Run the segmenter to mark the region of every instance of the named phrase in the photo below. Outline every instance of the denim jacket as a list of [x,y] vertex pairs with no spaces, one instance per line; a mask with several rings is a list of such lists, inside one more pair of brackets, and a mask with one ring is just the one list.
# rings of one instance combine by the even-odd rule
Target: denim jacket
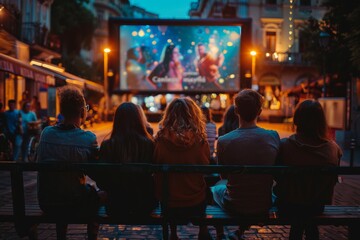
[[[38,156],[37,157],[38,162],[72,162],[81,163],[90,162],[95,160],[98,152],[98,146],[96,137],[92,132],[73,127],[67,128],[59,126],[51,126],[45,128],[42,133],[37,151]],[[39,172],[38,177],[38,195],[40,207],[47,206],[45,207],[67,206],[81,204],[86,194],[86,191],[84,177],[84,173],[80,171],[78,172]]]

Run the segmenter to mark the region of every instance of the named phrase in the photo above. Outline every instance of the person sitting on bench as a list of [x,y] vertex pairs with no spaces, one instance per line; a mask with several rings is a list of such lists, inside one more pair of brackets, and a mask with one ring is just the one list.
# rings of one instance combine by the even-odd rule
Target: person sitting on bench
[[[327,125],[324,112],[319,102],[312,100],[306,100],[299,104],[295,111],[294,118],[294,123],[296,127],[296,133],[287,138],[281,140],[281,144],[279,158],[279,165],[299,166],[338,166],[342,153],[341,149],[335,142],[329,139],[327,131]],[[281,216],[289,217],[292,222],[290,233],[290,240],[301,240],[304,231],[307,239],[319,239],[319,232],[316,225],[309,225],[307,219],[324,211],[324,205],[332,202],[333,189],[338,177],[332,175],[292,175],[279,176],[274,191],[278,197],[277,202]]]
[[[218,142],[218,162],[222,165],[274,165],[279,151],[280,139],[277,131],[266,130],[257,126],[257,120],[261,112],[263,101],[263,97],[257,92],[249,89],[245,89],[238,93],[235,99],[235,111],[239,118],[239,128],[219,137]],[[222,208],[227,211],[243,215],[260,216],[266,216],[272,205],[272,191],[273,179],[272,175],[251,175],[229,174],[230,175],[221,174],[222,179],[212,189],[214,201]],[[239,226],[239,229],[231,237],[236,239],[241,237],[243,233],[249,226]],[[218,239],[223,237],[223,227],[218,225],[217,229]]]
[[[64,118],[64,122],[56,126],[48,126],[42,132],[38,147],[37,161],[41,163],[43,162],[72,163],[84,163],[94,161],[98,154],[98,146],[95,134],[89,131],[85,131],[80,128],[82,122],[85,120],[87,108],[83,94],[77,87],[65,86],[60,91],[60,111]],[[47,214],[56,216],[59,220],[59,224],[56,225],[57,231],[58,239],[66,239],[67,224],[61,222],[61,217],[70,215],[79,216],[86,216],[89,220],[87,228],[89,240],[97,239],[99,225],[93,220],[97,213],[99,202],[99,198],[96,190],[86,183],[86,178],[84,172],[55,172],[39,171],[38,176],[38,199],[41,210]]]

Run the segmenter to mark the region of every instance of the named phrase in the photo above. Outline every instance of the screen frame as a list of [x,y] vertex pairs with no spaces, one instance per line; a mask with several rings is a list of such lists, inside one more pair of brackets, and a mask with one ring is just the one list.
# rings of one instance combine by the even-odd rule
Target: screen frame
[[251,57],[249,53],[251,49],[251,27],[252,19],[133,19],[117,17],[111,17],[109,20],[109,46],[111,49],[111,54],[109,54],[109,67],[113,72],[113,78],[109,79],[109,87],[108,92],[114,94],[132,93],[137,94],[148,94],[153,95],[166,93],[183,94],[206,93],[228,93],[232,94],[238,92],[238,90],[203,90],[199,91],[195,90],[171,91],[163,90],[120,90],[120,81],[121,81],[119,72],[120,56],[120,34],[119,30],[121,25],[160,25],[183,26],[189,25],[190,26],[241,26],[241,32],[239,62],[240,66],[239,71],[239,85],[240,89],[247,88],[251,88],[251,78],[245,77],[245,73],[249,72],[251,68]]

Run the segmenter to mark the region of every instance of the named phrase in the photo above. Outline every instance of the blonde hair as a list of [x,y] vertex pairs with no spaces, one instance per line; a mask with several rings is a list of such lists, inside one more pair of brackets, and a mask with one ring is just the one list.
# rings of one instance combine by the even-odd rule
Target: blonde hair
[[185,140],[185,134],[190,131],[194,133],[197,141],[201,141],[206,140],[206,128],[204,116],[201,110],[194,101],[189,98],[175,98],[169,105],[166,109],[163,117],[159,124],[161,127],[156,137],[161,137],[164,135],[164,131],[176,132],[180,139],[181,140]]

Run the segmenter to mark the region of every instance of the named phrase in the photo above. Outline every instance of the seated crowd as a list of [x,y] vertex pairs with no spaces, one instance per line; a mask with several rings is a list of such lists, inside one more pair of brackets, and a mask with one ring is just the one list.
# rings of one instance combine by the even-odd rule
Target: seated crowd
[[[320,104],[313,100],[304,100],[296,109],[294,117],[296,133],[288,138],[280,140],[278,132],[261,128],[257,124],[263,102],[262,96],[255,91],[246,89],[236,95],[234,103],[226,114],[217,145],[217,153],[214,149],[214,132],[210,117],[205,117],[207,112],[199,108],[191,98],[176,98],[166,108],[157,134],[153,138],[151,129],[141,108],[130,102],[122,103],[116,110],[111,134],[108,139],[102,142],[99,152],[95,134],[80,128],[81,123],[86,117],[85,99],[81,91],[73,87],[64,87],[60,93],[60,110],[65,119],[60,125],[47,127],[43,130],[38,149],[38,162],[97,162],[122,163],[185,164],[208,165],[216,154],[216,163],[223,165],[247,165],[338,166],[342,152],[338,145],[327,137],[327,126],[323,110]],[[231,174],[219,176],[219,181],[211,188],[202,174],[186,173],[169,173],[169,194],[166,204],[162,198],[163,174],[126,174],[109,171],[105,174],[96,173],[86,176],[83,172],[71,173],[39,173],[38,183],[40,208],[47,214],[76,214],[89,216],[88,239],[97,239],[98,225],[94,219],[99,205],[104,204],[109,215],[117,215],[132,216],[147,215],[160,203],[165,209],[170,221],[171,239],[178,239],[176,224],[171,219],[187,218],[192,215],[205,215],[206,205],[210,202],[229,212],[244,215],[266,216],[270,208],[276,204],[281,213],[293,219],[289,239],[301,239],[304,232],[307,239],[320,239],[317,227],[307,223],[308,218],[323,211],[325,204],[330,204],[336,179],[334,176],[292,176],[274,177],[267,175],[247,175]],[[199,225],[199,239],[212,239],[206,226]],[[244,232],[250,226],[239,226],[238,230],[231,234],[231,239],[241,239]],[[57,232],[64,240],[66,237],[66,224],[57,224]],[[225,239],[222,226],[216,226],[217,239]],[[96,180],[97,187],[89,186],[89,179]]]

